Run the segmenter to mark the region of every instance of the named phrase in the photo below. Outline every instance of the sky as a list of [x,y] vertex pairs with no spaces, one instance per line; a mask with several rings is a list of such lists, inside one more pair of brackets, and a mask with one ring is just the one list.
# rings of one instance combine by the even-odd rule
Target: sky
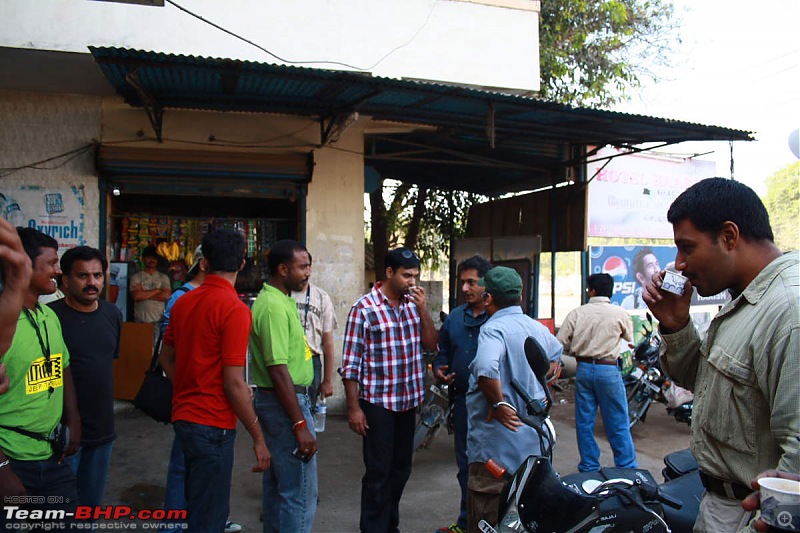
[[[677,13],[683,20],[681,35],[683,43],[674,52],[672,68],[657,71],[662,81],[645,84],[631,100],[615,107],[616,111],[664,117],[755,132],[756,142],[733,142],[734,178],[748,185],[761,195],[766,193],[765,178],[798,159],[790,151],[788,138],[791,131],[800,127],[800,12],[800,0],[763,0],[756,2],[741,0],[673,0]],[[717,175],[730,177],[730,148],[727,142],[682,143],[669,148],[670,153],[689,154],[715,152],[700,158],[717,161]]]

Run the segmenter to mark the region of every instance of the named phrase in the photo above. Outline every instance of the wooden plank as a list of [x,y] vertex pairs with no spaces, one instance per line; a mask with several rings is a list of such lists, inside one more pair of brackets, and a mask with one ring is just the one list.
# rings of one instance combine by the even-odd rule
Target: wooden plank
[[143,381],[145,372],[149,366],[152,357],[154,338],[154,325],[149,323],[142,323],[124,322],[122,326],[120,345],[120,357],[114,361],[114,399],[133,400]]

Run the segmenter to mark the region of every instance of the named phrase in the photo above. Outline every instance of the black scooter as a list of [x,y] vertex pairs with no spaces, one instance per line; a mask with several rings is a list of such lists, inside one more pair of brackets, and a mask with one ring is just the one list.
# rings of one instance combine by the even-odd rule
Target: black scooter
[[[537,430],[542,445],[543,455],[528,457],[512,475],[491,461],[486,466],[498,477],[507,481],[502,497],[498,524],[490,524],[485,521],[479,522],[479,530],[485,533],[497,533],[632,532],[650,533],[663,532],[690,532],[697,515],[703,490],[695,462],[681,465],[671,455],[665,458],[665,472],[676,477],[660,486],[648,471],[640,469],[605,468],[593,473],[582,473],[561,477],[554,471],[551,462],[554,441],[548,419],[552,398],[545,386],[546,401],[532,400],[513,380],[511,384],[527,403],[526,413],[519,413],[520,420]],[[527,338],[525,344],[526,357],[537,378],[542,384],[548,367],[547,358],[535,339]],[[687,451],[677,454],[684,459]]]

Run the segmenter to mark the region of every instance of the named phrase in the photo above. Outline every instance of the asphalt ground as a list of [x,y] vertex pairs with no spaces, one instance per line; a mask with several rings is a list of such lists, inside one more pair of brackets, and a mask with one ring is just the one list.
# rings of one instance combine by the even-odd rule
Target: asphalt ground
[[[126,505],[134,510],[162,508],[169,453],[173,437],[173,427],[156,422],[120,401],[116,419],[118,439],[115,443],[105,501],[106,505]],[[361,452],[361,438],[350,431],[345,416],[328,415],[326,431],[318,437],[319,503],[313,531],[325,533],[358,532],[360,500],[360,482],[363,471]],[[454,521],[457,514],[459,497],[451,436],[441,429],[427,449],[418,453],[401,504],[401,532],[431,532]],[[665,454],[688,446],[689,427],[669,417],[663,404],[652,405],[646,422],[640,422],[633,430],[639,465],[651,471],[659,481]],[[242,525],[245,532],[261,531],[261,476],[250,471],[254,461],[250,436],[242,428],[237,433],[230,518]],[[567,382],[565,392],[557,395],[551,414],[558,436],[554,457],[554,466],[562,475],[576,472],[578,457],[574,428],[574,410]],[[599,417],[595,433],[602,451],[601,464],[613,467],[613,459]]]

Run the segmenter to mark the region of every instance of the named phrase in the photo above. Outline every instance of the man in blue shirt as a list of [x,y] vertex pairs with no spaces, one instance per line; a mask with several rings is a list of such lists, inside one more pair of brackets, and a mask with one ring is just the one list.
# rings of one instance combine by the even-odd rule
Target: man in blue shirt
[[470,532],[479,532],[478,525],[481,520],[497,524],[502,484],[487,472],[484,464],[492,458],[513,473],[529,455],[539,453],[539,440],[534,428],[522,424],[516,412],[525,410],[525,402],[511,386],[512,377],[533,399],[543,399],[545,394],[528,363],[524,351],[525,340],[531,336],[540,344],[551,362],[558,361],[562,352],[561,343],[541,324],[524,314],[520,306],[522,280],[516,271],[507,267],[493,267],[478,283],[485,288],[482,294],[489,319],[482,327],[479,336],[477,353],[469,368],[471,375],[467,396],[469,481],[468,486],[468,524]]
[[447,527],[440,528],[436,533],[464,533],[467,528],[467,489],[468,471],[467,448],[467,419],[466,396],[469,383],[469,366],[476,354],[480,327],[487,321],[488,315],[484,309],[484,303],[481,294],[485,289],[478,285],[479,280],[492,268],[492,264],[478,254],[458,264],[457,274],[463,296],[466,303],[453,309],[439,331],[438,352],[433,365],[436,379],[449,385],[452,405],[451,411],[453,424],[456,462],[458,467],[457,479],[461,490],[460,513],[456,522]]

